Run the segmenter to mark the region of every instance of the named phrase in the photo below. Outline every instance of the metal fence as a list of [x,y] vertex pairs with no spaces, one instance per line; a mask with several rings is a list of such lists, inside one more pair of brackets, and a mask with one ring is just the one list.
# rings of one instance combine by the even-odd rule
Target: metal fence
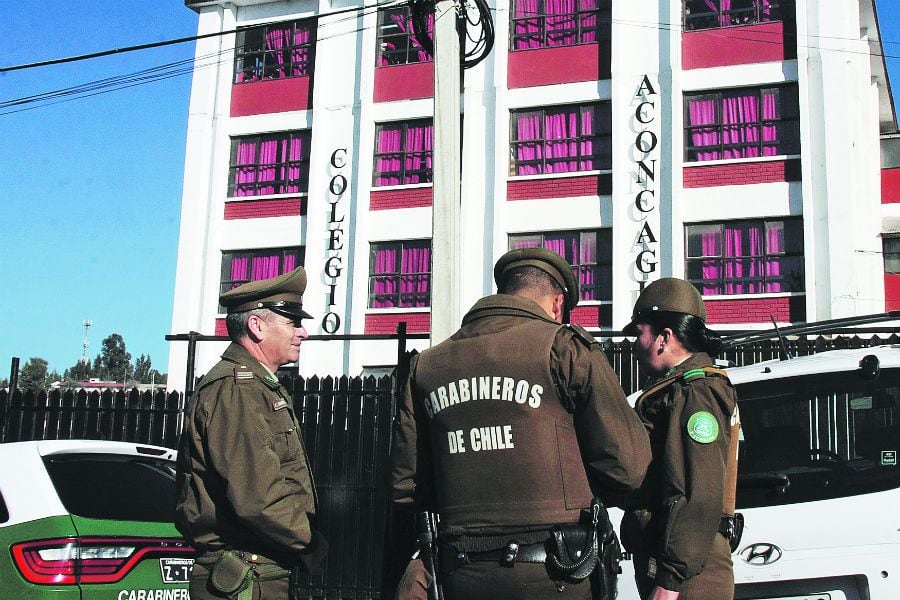
[[[282,381],[291,393],[318,488],[320,504],[320,526],[331,547],[323,575],[311,580],[305,575],[294,582],[294,597],[365,600],[393,596],[394,587],[412,547],[412,523],[406,516],[391,510],[387,483],[392,416],[395,412],[397,383],[404,380],[410,354],[401,352],[399,368],[393,377],[374,378],[282,377]],[[185,408],[181,393],[126,391],[0,391],[0,439],[4,442],[39,439],[109,439],[176,447]],[[802,337],[784,342],[787,350],[797,356],[846,347],[861,347],[900,343],[896,333],[878,337]],[[636,391],[641,384],[631,342],[606,340],[600,344],[627,393]],[[778,357],[784,352],[778,341],[762,341],[731,348],[722,357],[739,366]]]

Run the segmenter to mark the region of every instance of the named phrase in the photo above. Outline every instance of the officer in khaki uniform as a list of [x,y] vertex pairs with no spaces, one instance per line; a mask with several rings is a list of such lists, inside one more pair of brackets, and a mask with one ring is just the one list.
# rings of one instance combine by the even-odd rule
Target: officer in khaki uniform
[[[493,272],[500,293],[480,299],[464,317],[461,328],[446,341],[414,357],[396,421],[392,455],[393,498],[398,504],[439,513],[440,582],[445,599],[591,598],[590,582],[571,583],[548,567],[546,545],[553,525],[577,523],[595,495],[614,505],[640,485],[650,460],[649,440],[596,341],[580,327],[563,325],[564,314],[578,303],[579,292],[571,267],[558,255],[542,248],[511,250],[499,259]],[[421,595],[428,580],[411,567],[401,588],[402,597]]]
[[201,380],[191,401],[180,443],[177,467],[176,526],[198,553],[189,587],[192,600],[228,598],[260,600],[288,598],[290,570],[302,564],[304,568],[316,569],[328,547],[323,537],[315,531],[316,493],[289,392],[280,385],[274,372],[282,365],[298,361],[301,342],[309,336],[300,321],[311,316],[302,308],[302,295],[306,286],[306,273],[300,268],[276,278],[248,283],[220,295],[220,303],[228,309],[226,321],[231,342],[216,365]]
[[682,279],[664,278],[647,285],[636,302],[631,321],[622,331],[637,338],[635,346],[641,368],[652,377],[634,406],[650,436],[654,458],[636,504],[642,508],[627,512],[622,522],[622,542],[634,555],[635,577],[643,600],[731,600],[734,592],[733,568],[729,543],[734,534],[734,508],[739,417],[735,392],[724,371],[715,367],[710,355],[720,350],[722,340],[705,326],[706,310],[697,288]]

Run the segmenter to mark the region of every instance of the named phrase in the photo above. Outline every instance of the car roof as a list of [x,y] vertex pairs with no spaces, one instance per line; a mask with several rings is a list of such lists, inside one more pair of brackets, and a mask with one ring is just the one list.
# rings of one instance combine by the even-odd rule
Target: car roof
[[900,345],[883,345],[871,347],[852,349],[833,350],[786,360],[773,359],[745,366],[728,368],[729,379],[737,385],[749,382],[761,381],[808,375],[856,370],[865,356],[873,355],[878,358],[881,368],[900,367]]
[[72,454],[113,454],[174,460],[176,452],[172,449],[149,445],[126,442],[95,440],[41,440],[0,444],[0,494],[9,514],[9,520],[0,523],[0,527],[23,523],[46,517],[68,514],[58,496],[55,488],[46,471],[43,461],[44,456]]

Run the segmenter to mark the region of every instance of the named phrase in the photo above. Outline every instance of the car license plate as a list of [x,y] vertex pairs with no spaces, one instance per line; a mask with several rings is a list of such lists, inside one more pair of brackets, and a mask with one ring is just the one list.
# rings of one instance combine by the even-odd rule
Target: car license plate
[[160,567],[162,575],[162,579],[164,583],[185,583],[189,582],[194,560],[189,558],[160,558]]

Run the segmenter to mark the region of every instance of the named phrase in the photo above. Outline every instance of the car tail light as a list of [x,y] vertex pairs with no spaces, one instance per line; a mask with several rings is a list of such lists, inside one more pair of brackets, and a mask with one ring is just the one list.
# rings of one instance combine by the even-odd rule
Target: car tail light
[[131,538],[64,538],[18,543],[12,546],[13,560],[22,575],[29,582],[37,584],[67,585],[97,583],[114,583],[120,581],[143,559],[161,556],[193,556],[195,550],[179,539]]

